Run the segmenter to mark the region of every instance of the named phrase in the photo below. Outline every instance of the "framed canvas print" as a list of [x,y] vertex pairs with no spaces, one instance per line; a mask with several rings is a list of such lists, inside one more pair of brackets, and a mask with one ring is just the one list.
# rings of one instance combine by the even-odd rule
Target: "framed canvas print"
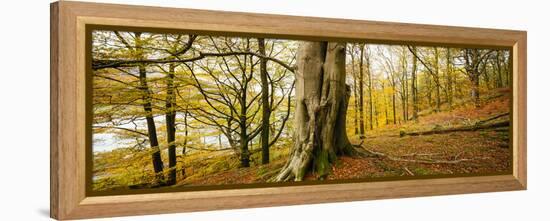
[[59,219],[71,219],[329,202],[516,190],[526,189],[526,31],[518,31],[243,13],[71,2],[51,3],[51,217]]

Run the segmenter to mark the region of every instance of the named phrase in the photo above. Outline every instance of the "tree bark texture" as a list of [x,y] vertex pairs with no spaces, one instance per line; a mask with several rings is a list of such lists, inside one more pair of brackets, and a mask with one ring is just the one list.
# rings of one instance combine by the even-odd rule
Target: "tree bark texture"
[[302,180],[305,174],[311,171],[319,179],[324,179],[329,173],[330,167],[337,159],[337,155],[353,155],[354,150],[349,141],[345,129],[346,113],[350,90],[345,83],[345,43],[305,42],[300,45],[298,52],[296,76],[296,83],[295,142],[289,159],[281,171],[274,177],[274,181]]

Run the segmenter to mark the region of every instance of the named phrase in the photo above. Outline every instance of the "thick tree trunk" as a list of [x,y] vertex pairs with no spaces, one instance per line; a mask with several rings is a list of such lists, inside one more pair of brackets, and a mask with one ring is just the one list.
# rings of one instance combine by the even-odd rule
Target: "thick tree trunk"
[[[260,138],[261,142],[262,156],[262,164],[269,164],[269,137],[270,115],[271,109],[269,103],[269,91],[267,65],[267,59],[263,58],[259,58],[261,59],[260,66],[260,73],[262,88],[262,93],[261,97],[262,101],[262,126]],[[263,38],[259,38],[258,41],[259,49],[259,53],[265,56],[265,41]]]
[[480,72],[479,67],[482,61],[483,57],[480,53],[480,49],[466,49],[463,50],[465,62],[465,66],[466,72],[470,81],[471,87],[471,97],[473,101],[476,108],[481,107],[480,94],[479,86],[480,86],[479,82],[481,73]]
[[345,125],[347,104],[350,92],[345,83],[345,43],[304,42],[299,46],[296,75],[296,84],[295,141],[290,157],[283,169],[274,177],[274,181],[302,180],[305,174],[310,171],[314,173],[318,179],[324,179],[328,175],[331,164],[335,163],[337,155],[352,154],[354,150],[347,138]]
[[174,91],[174,80],[175,64],[169,64],[169,70],[168,75],[166,78],[166,114],[165,118],[167,137],[168,150],[169,166],[169,175],[167,181],[167,185],[174,185],[176,182],[176,153],[175,136],[176,130],[175,126],[176,114],[174,107],[175,102],[176,98]]

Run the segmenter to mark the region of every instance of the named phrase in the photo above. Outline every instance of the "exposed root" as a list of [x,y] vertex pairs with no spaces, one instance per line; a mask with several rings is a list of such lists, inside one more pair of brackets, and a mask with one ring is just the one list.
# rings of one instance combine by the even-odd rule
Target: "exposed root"
[[292,172],[291,168],[287,166],[285,166],[277,175],[269,179],[268,178],[268,182],[282,182],[291,181],[293,178],[294,180],[294,175]]
[[364,141],[362,139],[360,144],[351,144],[354,150],[355,150],[355,155],[353,156],[366,157],[377,157],[377,155],[371,153],[366,150],[362,145]]
[[400,155],[400,157],[409,157],[424,156],[433,156],[442,155],[442,153],[411,153],[413,154],[408,154]]

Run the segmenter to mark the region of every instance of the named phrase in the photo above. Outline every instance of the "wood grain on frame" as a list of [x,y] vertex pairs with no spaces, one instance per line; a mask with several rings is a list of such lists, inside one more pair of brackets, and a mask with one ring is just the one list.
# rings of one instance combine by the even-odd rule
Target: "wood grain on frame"
[[[526,159],[526,46],[526,32],[519,31],[424,25],[273,15],[136,6],[70,2],[56,2],[51,5],[51,152],[51,216],[58,219],[67,219],[148,214],[238,208],[375,199],[516,190],[526,189],[527,182]],[[209,33],[224,33],[298,39],[318,39],[351,41],[361,39],[371,42],[402,43],[426,45],[444,44],[461,46],[504,47],[513,47],[513,174],[509,175],[392,181],[319,185],[313,186],[296,186],[186,192],[115,196],[86,197],[85,184],[85,127],[86,123],[85,102],[85,28],[86,24],[126,26],[185,30]]]

